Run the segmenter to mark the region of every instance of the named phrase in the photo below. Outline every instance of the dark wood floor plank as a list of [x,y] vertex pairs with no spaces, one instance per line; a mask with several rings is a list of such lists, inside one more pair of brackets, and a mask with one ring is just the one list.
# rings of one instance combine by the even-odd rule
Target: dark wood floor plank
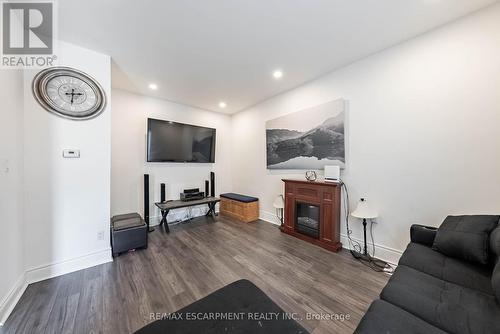
[[74,325],[74,317],[75,317],[78,304],[75,305],[70,297],[75,295],[71,293],[73,278],[79,274],[71,273],[68,276],[61,280],[56,293],[55,302],[50,313],[47,325],[45,329],[45,333],[63,333],[65,325],[73,327]]
[[[166,313],[173,312],[236,280],[244,278],[252,281],[285,310],[300,317],[301,324],[313,334],[334,333],[352,333],[372,300],[376,298],[389,278],[386,274],[374,272],[353,259],[347,251],[333,253],[281,233],[276,226],[263,222],[244,224],[221,218],[217,222],[204,218],[198,218],[189,223],[172,226],[170,235],[161,227],[157,227],[155,232],[151,233],[148,249],[124,254],[113,262],[30,285],[3,328],[3,333],[131,333],[152,321],[150,313]],[[308,314],[334,314],[351,317],[343,321],[321,320],[316,318],[306,319]]]
[[103,301],[102,297],[103,293],[102,284],[102,266],[97,266],[84,270],[83,281],[81,289],[76,318],[74,322],[75,324],[75,333],[102,333],[101,328],[104,320],[103,309]]
[[104,322],[102,328],[104,333],[123,332],[127,332],[129,328],[129,317],[121,316],[127,312],[126,304],[127,300],[127,295],[122,292],[123,284],[118,283],[120,276],[121,265],[113,263],[113,265],[106,264],[103,273],[103,290],[105,294],[103,304]]

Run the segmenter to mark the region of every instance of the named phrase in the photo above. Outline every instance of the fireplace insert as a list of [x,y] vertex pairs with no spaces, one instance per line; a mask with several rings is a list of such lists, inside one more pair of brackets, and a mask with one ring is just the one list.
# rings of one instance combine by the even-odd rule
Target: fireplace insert
[[297,202],[296,207],[296,231],[314,238],[319,238],[320,226],[320,206],[306,203]]

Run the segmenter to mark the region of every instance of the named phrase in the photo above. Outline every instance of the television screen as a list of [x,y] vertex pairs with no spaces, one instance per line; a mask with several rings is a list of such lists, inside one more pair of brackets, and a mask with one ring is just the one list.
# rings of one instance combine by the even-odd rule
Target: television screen
[[182,162],[205,163],[211,163],[215,162],[215,145],[216,131],[215,129],[185,124],[148,118],[147,147],[147,162]]

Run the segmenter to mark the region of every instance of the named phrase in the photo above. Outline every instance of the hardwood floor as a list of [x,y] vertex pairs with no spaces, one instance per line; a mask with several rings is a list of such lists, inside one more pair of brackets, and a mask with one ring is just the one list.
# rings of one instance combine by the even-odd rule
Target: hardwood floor
[[[245,278],[253,282],[286,311],[298,313],[304,319],[299,322],[312,333],[352,333],[372,300],[376,299],[388,279],[387,274],[375,272],[354,260],[348,252],[333,253],[284,234],[274,225],[261,221],[249,224],[239,223],[221,218],[216,223],[204,218],[199,218],[191,223],[173,226],[169,235],[161,228],[150,234],[149,249],[123,254],[113,262],[33,284],[29,286],[1,331],[5,333],[130,333],[150,322],[150,313],[166,313],[175,311],[238,279]],[[306,319],[307,313],[349,315],[349,320],[330,320]]]

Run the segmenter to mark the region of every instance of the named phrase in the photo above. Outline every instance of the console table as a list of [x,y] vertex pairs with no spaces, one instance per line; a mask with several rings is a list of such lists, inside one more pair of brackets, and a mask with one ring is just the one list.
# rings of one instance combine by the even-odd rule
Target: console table
[[200,205],[204,205],[204,204],[208,205],[209,210],[206,214],[206,216],[210,216],[215,220],[215,207],[216,203],[220,202],[220,198],[214,197],[207,197],[202,199],[196,200],[187,201],[175,200],[163,202],[158,202],[154,205],[159,208],[161,212],[162,218],[159,225],[165,224],[166,231],[169,232],[169,227],[167,221],[167,216],[170,210],[187,207],[195,206]]

